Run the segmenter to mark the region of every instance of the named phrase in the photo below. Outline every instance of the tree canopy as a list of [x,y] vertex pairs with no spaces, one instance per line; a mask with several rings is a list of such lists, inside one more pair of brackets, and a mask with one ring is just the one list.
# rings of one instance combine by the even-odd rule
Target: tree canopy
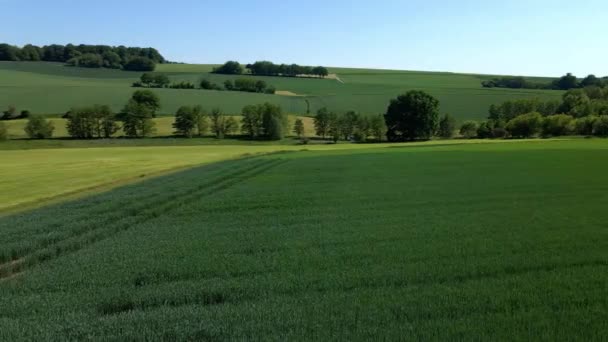
[[385,119],[387,127],[387,138],[391,141],[403,141],[421,139],[429,139],[436,131],[439,119],[439,102],[437,99],[423,91],[413,90],[392,100],[391,101],[385,115]]

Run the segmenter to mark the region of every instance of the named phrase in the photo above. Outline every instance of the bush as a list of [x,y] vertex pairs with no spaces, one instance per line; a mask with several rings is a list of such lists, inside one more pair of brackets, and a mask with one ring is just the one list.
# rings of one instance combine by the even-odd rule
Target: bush
[[603,115],[598,118],[595,122],[593,126],[593,134],[597,136],[606,137],[608,136],[608,115]]
[[0,123],[0,141],[3,141],[8,140],[8,131],[6,126],[5,123],[1,122]]
[[574,125],[574,129],[576,134],[580,135],[589,136],[593,134],[594,125],[598,118],[597,116],[588,116],[580,118],[579,118],[575,120]]
[[32,113],[28,110],[22,110],[19,117],[21,119],[25,119],[29,118],[29,117],[31,114]]
[[460,129],[460,133],[463,137],[467,139],[471,139],[477,137],[477,135],[478,123],[474,121],[465,121],[462,125]]
[[506,128],[510,135],[514,137],[526,138],[531,137],[539,133],[541,129],[543,121],[543,118],[541,114],[537,112],[533,112],[527,114],[521,115],[511,120],[507,123]]
[[48,121],[43,117],[38,115],[32,115],[29,119],[27,124],[24,130],[28,136],[32,139],[44,139],[51,138],[54,130],[54,126],[52,122]]
[[479,124],[476,134],[478,138],[483,139],[493,138],[493,130],[492,123],[487,121]]
[[543,120],[542,125],[542,136],[561,136],[571,134],[574,130],[574,119],[572,116],[564,114],[554,115],[548,116]]

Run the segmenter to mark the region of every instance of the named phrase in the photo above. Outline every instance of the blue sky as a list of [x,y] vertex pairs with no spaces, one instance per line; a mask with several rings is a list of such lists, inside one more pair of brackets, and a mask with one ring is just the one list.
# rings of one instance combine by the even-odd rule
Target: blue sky
[[29,43],[40,45],[55,43],[81,43],[156,47],[170,60],[197,63],[220,63],[232,58],[245,63],[264,59],[279,62],[313,65],[384,68],[502,74],[558,76],[570,71],[580,76],[591,73],[608,77],[608,1],[602,0],[516,0],[498,1],[490,0],[362,1],[325,0],[297,1],[251,0],[247,1],[139,0],[70,1],[64,0],[0,0],[0,12],[3,18],[0,41],[18,45]]

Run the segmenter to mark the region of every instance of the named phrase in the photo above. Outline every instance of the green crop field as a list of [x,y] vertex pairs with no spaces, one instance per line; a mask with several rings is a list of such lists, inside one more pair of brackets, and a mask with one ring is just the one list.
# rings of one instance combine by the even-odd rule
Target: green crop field
[[[533,141],[512,143],[380,145],[368,150],[353,144],[338,150],[282,153],[214,163],[147,180],[74,201],[0,218],[0,340],[461,340],[603,340],[608,334],[608,177],[608,141],[579,139],[559,141]],[[37,168],[69,181],[67,170],[51,163],[62,153],[78,154],[69,164],[75,169],[90,155],[107,153],[108,160],[120,157],[120,148],[101,153],[95,149],[43,149],[0,153],[22,153],[23,163],[45,162]],[[159,156],[155,164],[190,154],[193,163],[197,150],[187,152],[174,148]],[[35,177],[25,174],[9,182],[21,184],[8,193],[16,196]],[[138,150],[123,162],[135,163],[144,150]]]
[[[281,105],[284,110],[292,114],[306,114],[308,100],[312,113],[324,106],[336,112],[355,110],[369,115],[384,112],[391,98],[412,89],[424,90],[437,97],[441,103],[441,111],[452,114],[460,120],[485,118],[490,105],[511,99],[537,97],[544,99],[558,99],[562,93],[558,91],[502,89],[483,89],[479,83],[490,76],[447,73],[331,68],[330,72],[340,79],[312,79],[273,77],[255,77],[275,86],[277,90],[296,96],[257,94],[238,92],[195,90],[157,89],[163,105],[160,112],[168,115],[174,113],[179,106],[200,104],[208,108],[219,107],[231,114],[238,114],[245,105],[269,102]],[[32,62],[0,62],[0,108],[14,105],[20,110],[27,109],[35,113],[61,115],[72,107],[96,104],[108,104],[116,111],[120,110],[134,90],[131,85],[142,74],[115,70],[71,68],[56,63]],[[166,73],[173,81],[191,81],[197,84],[203,77],[217,83],[237,77],[209,74],[212,65],[166,64],[158,66],[158,72]]]

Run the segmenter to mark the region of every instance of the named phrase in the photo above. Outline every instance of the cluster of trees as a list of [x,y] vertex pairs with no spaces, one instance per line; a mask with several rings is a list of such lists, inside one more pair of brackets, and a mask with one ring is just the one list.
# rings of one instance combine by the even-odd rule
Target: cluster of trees
[[249,92],[260,93],[273,94],[276,92],[276,88],[272,86],[267,85],[266,81],[244,78],[239,78],[233,81],[227,79],[224,83],[224,88],[229,91],[236,91]]
[[0,112],[0,120],[9,120],[24,119],[29,117],[31,113],[27,110],[17,111],[17,108],[13,105],[9,105],[7,109],[3,111]]
[[539,89],[562,90],[566,90],[589,87],[593,86],[602,88],[608,86],[608,77],[599,78],[592,74],[579,81],[578,78],[570,73],[569,73],[549,83],[533,82],[523,77],[515,76],[509,76],[496,78],[482,82],[482,86],[488,88],[492,88],[496,87],[503,88],[528,89]]
[[259,61],[252,64],[247,64],[244,68],[239,62],[233,61],[229,61],[221,66],[214,68],[213,73],[238,75],[243,74],[247,69],[252,75],[265,76],[305,77],[319,77],[323,78],[329,75],[327,68],[320,66],[316,67],[306,66],[302,66],[295,64],[277,64],[267,61]]
[[247,106],[242,109],[242,126],[241,130],[251,139],[256,139],[279,140],[283,139],[287,132],[289,124],[288,117],[283,112],[280,106],[275,105],[268,103]]
[[215,108],[209,113],[200,106],[183,106],[178,109],[173,126],[175,130],[175,134],[190,138],[196,135],[200,137],[205,135],[210,129],[216,138],[223,139],[225,136],[237,133],[238,129],[238,123],[233,116],[225,115],[219,108]]
[[152,48],[129,47],[121,46],[116,47],[104,45],[77,45],[69,44],[64,46],[55,44],[41,47],[29,44],[22,47],[19,47],[7,44],[0,44],[0,61],[35,61],[62,62],[72,66],[95,68],[104,68],[121,69],[133,71],[153,71],[157,63],[164,63],[168,62],[164,58],[156,49]]
[[[323,138],[329,137],[335,142],[342,140],[361,142],[365,142],[371,139],[377,141],[382,141],[385,135],[387,130],[384,118],[380,115],[372,116],[361,115],[353,111],[350,111],[342,114],[338,114],[331,112],[326,108],[321,108],[315,115],[314,120],[315,134]],[[296,122],[294,127],[294,131],[299,137],[303,132],[303,123]]]

